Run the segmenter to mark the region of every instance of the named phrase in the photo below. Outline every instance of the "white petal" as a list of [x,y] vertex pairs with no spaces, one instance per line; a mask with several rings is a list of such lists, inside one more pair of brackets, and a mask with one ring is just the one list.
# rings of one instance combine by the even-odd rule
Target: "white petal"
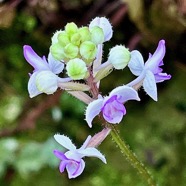
[[89,135],[83,144],[80,149],[85,149],[91,138],[91,135]]
[[68,137],[63,135],[57,134],[55,135],[54,136],[55,140],[61,145],[65,148],[69,150],[76,150],[76,147]]
[[90,147],[83,150],[80,150],[79,148],[78,153],[82,155],[83,158],[85,156],[90,157],[96,157],[103,161],[105,164],[106,162],[106,160],[104,155],[95,148],[92,148]]
[[87,122],[90,128],[92,127],[92,121],[94,118],[94,117],[98,115],[101,111],[103,100],[103,98],[102,98],[95,100],[88,105],[86,111],[86,115],[85,119]]
[[128,64],[128,66],[130,70],[134,75],[139,76],[142,72],[144,68],[144,61],[142,56],[140,52],[136,50],[135,50],[131,52],[131,58]]
[[136,90],[131,87],[124,85],[122,86],[120,86],[114,89],[110,92],[109,97],[111,97],[115,95],[119,96],[118,97],[118,100],[122,103],[123,103],[129,100],[135,100],[140,101],[140,99]]
[[98,17],[94,18],[91,22],[90,21],[89,28],[95,27],[93,26],[98,26],[103,29],[104,35],[104,41],[109,41],[111,38],[113,34],[112,26],[108,19],[104,17]]
[[53,73],[54,72],[48,71],[42,71],[38,73],[37,74],[35,80],[36,78],[36,85],[39,91],[43,92],[47,94],[52,94],[57,90],[58,86],[58,76]]
[[28,82],[28,90],[30,98],[32,98],[42,93],[42,92],[39,91],[36,86],[36,79],[35,79],[37,74],[39,73],[37,72],[33,73],[30,77],[30,78]]
[[153,100],[157,101],[157,88],[155,79],[154,74],[150,71],[148,70],[146,73],[145,80],[144,78],[143,86],[145,91]]
[[62,72],[64,68],[64,63],[61,62],[55,59],[51,54],[52,53],[49,53],[48,58],[49,67],[51,71],[55,74],[58,74]]

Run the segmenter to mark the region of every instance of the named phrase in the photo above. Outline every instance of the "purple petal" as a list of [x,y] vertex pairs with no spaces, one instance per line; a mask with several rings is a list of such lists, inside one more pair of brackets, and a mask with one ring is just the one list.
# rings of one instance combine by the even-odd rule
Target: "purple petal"
[[42,70],[49,70],[49,67],[47,62],[37,55],[31,47],[27,45],[24,45],[23,49],[24,51],[24,56],[27,61],[30,65],[34,67],[35,71]]
[[43,92],[40,92],[36,86],[36,75],[40,72],[34,72],[30,77],[29,81],[28,82],[28,90],[30,98],[32,98],[42,93]]
[[87,156],[88,157],[96,157],[103,161],[105,164],[106,162],[105,156],[101,153],[95,148],[90,147],[85,149],[79,150],[78,149],[78,154],[79,152],[82,156],[83,157]]
[[53,152],[55,156],[61,160],[69,160],[67,158],[64,154],[64,153],[57,150],[54,150]]
[[64,168],[65,169],[68,162],[69,161],[64,161],[66,160],[62,161],[61,161],[59,166],[59,170],[62,174],[64,172]]
[[165,42],[164,40],[160,40],[158,44],[158,46],[156,50],[153,55],[149,58],[145,64],[145,68],[148,69],[150,69],[154,74],[157,73],[158,68],[161,64],[162,66],[162,61],[165,55]]
[[85,163],[81,158],[80,162],[70,161],[66,166],[67,171],[69,179],[78,177],[83,171],[85,167]]
[[143,86],[145,91],[153,100],[157,101],[157,88],[155,79],[154,74],[150,71],[148,70],[146,73],[145,80],[144,78]]
[[171,75],[169,75],[166,73],[157,73],[159,74],[155,74],[155,79],[156,83],[162,82],[166,80],[169,80],[171,77]]
[[117,100],[122,103],[123,103],[129,100],[135,100],[140,101],[140,99],[136,90],[131,87],[124,85],[122,86],[120,86],[114,89],[110,92],[109,97],[111,97],[115,95],[117,95]]
[[144,68],[144,61],[142,56],[140,52],[136,50],[135,50],[131,52],[131,58],[128,64],[128,66],[130,70],[134,75],[139,76],[142,72]]
[[113,124],[120,123],[123,117],[126,113],[126,109],[125,109],[124,105],[116,100],[112,101],[109,104],[109,102],[106,103],[102,109],[104,119],[108,122]]
[[68,137],[63,135],[55,134],[57,135],[54,135],[55,140],[61,145],[65,148],[69,150],[73,150],[71,151],[76,150],[76,147]]
[[87,122],[90,128],[92,127],[92,121],[94,118],[95,117],[101,112],[101,110],[103,102],[103,98],[101,98],[96,100],[95,100],[88,105],[86,111],[85,119]]
[[61,62],[55,59],[54,58],[51,54],[52,53],[49,53],[48,58],[49,67],[51,71],[55,74],[58,74],[62,72],[64,68],[64,63]]

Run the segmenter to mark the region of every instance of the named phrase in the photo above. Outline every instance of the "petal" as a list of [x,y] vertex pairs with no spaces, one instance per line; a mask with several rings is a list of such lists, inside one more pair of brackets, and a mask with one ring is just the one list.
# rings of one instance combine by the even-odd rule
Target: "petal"
[[36,86],[36,75],[39,73],[37,72],[33,73],[30,77],[30,78],[28,82],[28,90],[30,98],[32,98],[42,93],[41,90],[40,92]]
[[157,101],[157,88],[155,79],[154,75],[151,71],[147,71],[146,74],[143,84],[144,89],[147,94],[154,100]]
[[55,156],[61,160],[67,160],[67,158],[64,154],[64,153],[57,150],[54,150],[53,152]]
[[164,40],[160,40],[158,44],[158,46],[156,50],[153,55],[149,58],[145,64],[145,68],[148,69],[150,69],[154,74],[157,73],[158,67],[162,65],[162,61],[165,55],[165,42]]
[[61,161],[59,166],[59,170],[61,173],[64,172],[64,168],[65,169],[68,162],[69,161]]
[[128,64],[128,66],[130,70],[134,75],[139,76],[142,72],[144,68],[144,61],[142,56],[140,52],[136,50],[135,50],[131,52],[131,58]]
[[97,116],[101,111],[101,110],[103,102],[103,98],[101,98],[96,100],[95,100],[88,105],[86,111],[85,119],[87,122],[90,128],[92,127],[92,121],[96,115]]
[[105,105],[103,109],[103,116],[106,121],[110,123],[115,124],[120,123],[123,117],[123,115],[127,114],[126,113],[126,110],[123,104],[119,102],[115,101],[112,101],[114,102]]
[[68,174],[69,179],[78,177],[81,173],[82,174],[83,171],[85,167],[85,163],[84,160],[81,159],[76,166],[73,166],[71,162],[69,164],[68,163],[66,167]]
[[91,135],[89,135],[83,144],[80,149],[85,149],[87,145],[91,139]]
[[120,86],[114,89],[110,92],[109,97],[111,97],[115,95],[117,95],[117,100],[121,102],[122,103],[123,103],[129,100],[135,100],[140,101],[140,99],[136,90],[131,87],[124,85],[122,86]]
[[104,155],[95,148],[91,147],[89,147],[87,148],[82,150],[78,149],[78,153],[82,155],[82,157],[86,157],[84,156],[91,157],[96,157],[103,161],[105,164],[106,162],[106,160]]
[[63,135],[57,134],[55,135],[54,136],[55,140],[61,145],[65,148],[69,150],[76,150],[76,147],[68,137]]
[[62,72],[64,68],[64,63],[61,62],[55,59],[51,54],[52,53],[49,53],[48,58],[49,67],[51,71],[55,74],[58,74]]
[[166,73],[157,73],[159,74],[155,74],[155,79],[156,83],[163,82],[165,80],[169,80],[171,77],[171,75],[169,75]]
[[52,94],[57,90],[58,86],[58,76],[53,73],[54,72],[48,71],[41,71],[39,72],[38,72],[35,78],[36,81],[35,81],[37,89],[42,92],[48,94]]
[[36,71],[39,70],[49,70],[49,68],[48,63],[36,54],[32,48],[28,45],[24,45],[23,49],[24,51],[24,56],[28,63],[32,66],[33,66]]
[[98,17],[94,18],[91,22],[90,21],[89,28],[95,27],[93,26],[98,26],[103,29],[104,35],[104,41],[109,41],[111,38],[113,34],[113,32],[112,27],[108,19],[104,17]]

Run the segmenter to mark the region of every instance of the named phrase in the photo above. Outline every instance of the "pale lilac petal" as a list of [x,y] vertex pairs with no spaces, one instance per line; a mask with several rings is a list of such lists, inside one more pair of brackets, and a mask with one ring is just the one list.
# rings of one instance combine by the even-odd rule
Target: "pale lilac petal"
[[113,32],[112,27],[108,19],[104,17],[98,17],[94,18],[91,22],[90,21],[89,28],[95,27],[93,26],[98,26],[103,29],[104,35],[104,41],[109,41],[111,38],[113,34]]
[[164,40],[160,40],[158,44],[158,46],[156,50],[153,55],[149,58],[145,64],[145,68],[148,69],[150,69],[154,74],[157,73],[159,65],[162,65],[162,61],[165,55],[165,50],[166,52],[165,46],[165,42]]
[[66,152],[65,155],[68,159],[71,159],[75,161],[79,162],[81,158],[81,156],[78,152],[77,150],[70,150]]
[[91,135],[89,135],[81,147],[81,148],[78,149],[84,149],[88,146],[87,145],[91,139]]
[[67,159],[63,152],[57,151],[59,150],[54,150],[53,152],[55,156],[61,160],[67,160]]
[[145,91],[153,100],[157,101],[157,88],[155,79],[154,74],[150,71],[148,70],[146,73],[146,74],[145,78],[143,82],[143,86]]
[[122,103],[123,103],[129,100],[135,100],[140,101],[140,99],[136,90],[131,87],[124,85],[122,86],[120,86],[114,89],[110,92],[109,97],[111,97],[115,95],[117,95],[117,100],[121,102]]
[[159,74],[155,74],[155,79],[156,83],[162,82],[166,80],[169,80],[171,77],[171,75],[169,75],[166,73],[157,73]]
[[51,71],[55,74],[58,74],[62,72],[64,68],[64,63],[61,62],[55,59],[51,54],[52,53],[49,53],[48,58],[49,67]]
[[28,90],[30,98],[32,98],[42,93],[42,92],[38,90],[38,88],[36,86],[36,76],[38,73],[39,72],[34,72],[30,77],[29,81],[28,82]]
[[134,75],[139,76],[142,72],[144,68],[144,61],[142,56],[140,52],[136,50],[135,50],[131,52],[131,58],[128,64],[128,66],[130,70]]
[[63,135],[57,134],[55,135],[54,136],[55,140],[61,145],[65,148],[69,150],[76,150],[76,147],[68,137]]
[[82,160],[79,162],[72,162],[72,160],[69,164],[68,163],[66,167],[69,179],[78,177],[81,173],[82,174],[83,171],[85,167],[85,163],[84,160],[80,159]]
[[86,111],[85,119],[87,122],[90,128],[92,127],[92,121],[94,118],[95,117],[101,112],[101,110],[103,102],[103,98],[101,98],[96,100],[95,100],[88,105]]
[[80,149],[78,150],[78,154],[79,152],[82,156],[83,157],[87,156],[88,157],[96,157],[103,161],[105,164],[106,162],[106,160],[104,155],[99,151],[95,148],[89,147],[87,148],[82,150]]
[[24,51],[24,56],[27,61],[30,65],[34,67],[35,71],[40,70],[49,70],[49,68],[48,63],[36,54],[32,48],[33,47],[27,46],[29,45],[24,45],[23,49]]

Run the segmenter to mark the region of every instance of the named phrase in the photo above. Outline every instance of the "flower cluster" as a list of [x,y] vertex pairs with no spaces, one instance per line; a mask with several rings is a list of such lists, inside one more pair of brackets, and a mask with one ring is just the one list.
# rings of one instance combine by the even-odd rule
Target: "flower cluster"
[[[165,40],[160,40],[157,48],[153,55],[149,53],[149,57],[145,64],[141,53],[137,50],[131,51],[123,45],[117,45],[110,49],[107,61],[103,62],[102,58],[104,43],[108,41],[112,38],[113,32],[112,27],[108,19],[104,17],[97,17],[92,20],[88,26],[79,27],[74,23],[68,23],[63,30],[59,30],[53,35],[48,58],[44,57],[39,57],[30,46],[26,45],[23,48],[25,58],[32,67],[33,65],[34,70],[30,77],[28,84],[28,91],[31,98],[42,93],[53,94],[59,88],[65,90],[88,105],[85,112],[85,120],[91,129],[93,120],[97,116],[102,116],[104,129],[93,137],[88,136],[81,148],[77,149],[68,137],[58,134],[54,135],[55,140],[68,150],[65,153],[58,150],[54,150],[55,156],[61,160],[59,171],[63,173],[66,168],[69,178],[74,178],[78,176],[83,172],[85,165],[83,157],[96,157],[106,163],[106,159],[96,148],[107,136],[111,132],[107,124],[119,124],[126,113],[126,109],[124,105],[127,101],[132,100],[140,101],[137,90],[142,86],[147,94],[154,100],[157,101],[157,88],[156,83],[162,82],[171,78],[171,76],[162,72],[163,60],[165,53]],[[128,66],[130,70],[137,78],[127,84],[117,87],[110,92],[108,96],[104,96],[100,94],[100,81],[111,73],[113,69],[121,70]],[[66,77],[60,76],[65,70]]]

